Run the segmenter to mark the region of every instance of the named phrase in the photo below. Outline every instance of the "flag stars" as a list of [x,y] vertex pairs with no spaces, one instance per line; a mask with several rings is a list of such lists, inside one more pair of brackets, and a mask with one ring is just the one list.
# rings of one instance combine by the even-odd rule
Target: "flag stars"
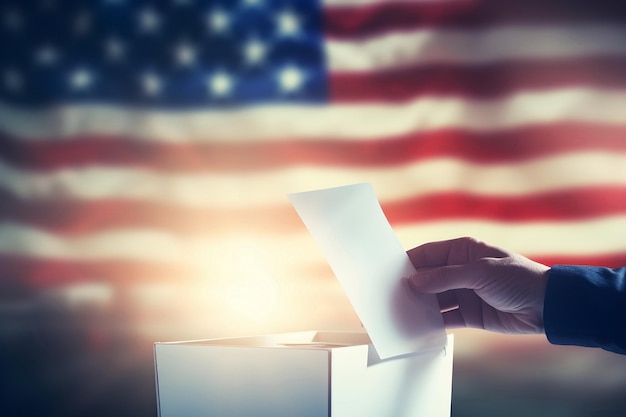
[[162,82],[160,77],[155,74],[151,73],[145,73],[141,79],[141,83],[144,94],[149,97],[156,97],[161,93],[162,89]]
[[251,39],[243,45],[243,54],[245,63],[250,66],[258,66],[264,62],[267,54],[267,48],[265,44],[260,41],[256,39]]
[[41,10],[46,11],[50,11],[55,9],[57,5],[55,0],[42,0],[40,6],[41,6]]
[[219,98],[223,98],[229,96],[232,91],[233,87],[233,80],[231,76],[225,72],[218,72],[210,76],[207,80],[207,86],[210,94],[214,97]]
[[93,75],[88,70],[84,69],[78,69],[70,74],[70,84],[72,88],[77,91],[83,91],[88,89],[93,83]]
[[4,11],[3,18],[3,24],[6,29],[10,31],[19,31],[23,26],[23,19],[21,14],[16,10],[12,9],[8,9]]
[[112,62],[117,62],[123,59],[126,53],[125,46],[118,38],[112,37],[107,40],[104,46],[105,50],[105,54],[107,59]]
[[141,11],[138,16],[138,20],[139,28],[143,33],[154,33],[160,28],[161,24],[161,19],[158,13],[156,13],[153,9],[147,8]]
[[[33,102],[40,100],[80,101],[85,98],[135,102],[154,105],[171,101],[176,104],[202,104],[210,107],[255,105],[265,100],[306,101],[323,89],[313,87],[325,81],[318,58],[323,54],[309,55],[309,50],[317,49],[316,39],[305,39],[309,32],[319,29],[310,25],[307,13],[316,11],[311,7],[284,1],[250,0],[204,1],[190,0],[141,1],[135,8],[130,0],[97,0],[98,10],[79,2],[73,6],[60,0],[32,0],[33,7],[27,9],[23,0],[7,1],[7,6],[0,0],[0,37],[4,35],[10,48],[12,43],[22,48],[14,53],[9,50],[5,65],[0,65],[0,92],[15,99],[31,94]],[[114,19],[101,19],[96,11],[102,11]],[[299,48],[301,42],[308,42],[305,49]],[[30,36],[31,29],[37,32]]]
[[57,49],[50,45],[44,45],[35,51],[35,55],[34,57],[37,64],[41,66],[52,66],[58,62],[58,54]]
[[301,89],[301,88],[304,83],[304,75],[301,70],[293,66],[289,66],[281,70],[278,74],[278,82],[280,90],[284,93],[291,93],[296,92]]
[[174,57],[177,64],[181,66],[186,67],[193,65],[195,63],[197,51],[193,46],[185,42],[180,42],[174,49]]
[[296,35],[300,32],[301,24],[299,16],[293,12],[289,10],[285,10],[276,15],[276,22],[279,34],[283,36],[288,37]]
[[218,34],[222,34],[228,31],[230,24],[230,17],[227,13],[222,10],[214,10],[207,15],[207,23],[209,30],[213,33]]
[[18,92],[22,90],[23,86],[23,79],[21,73],[16,70],[11,68],[4,71],[3,76],[3,82],[6,89],[13,92]]
[[92,17],[87,11],[83,11],[76,16],[73,23],[73,27],[74,33],[78,36],[83,36],[91,30],[92,22]]

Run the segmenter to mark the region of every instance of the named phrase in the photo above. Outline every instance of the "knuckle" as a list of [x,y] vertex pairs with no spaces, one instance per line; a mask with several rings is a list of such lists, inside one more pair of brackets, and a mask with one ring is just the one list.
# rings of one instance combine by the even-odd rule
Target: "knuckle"
[[498,265],[499,263],[499,259],[493,258],[480,258],[473,262],[475,268],[479,271],[484,271],[492,269]]

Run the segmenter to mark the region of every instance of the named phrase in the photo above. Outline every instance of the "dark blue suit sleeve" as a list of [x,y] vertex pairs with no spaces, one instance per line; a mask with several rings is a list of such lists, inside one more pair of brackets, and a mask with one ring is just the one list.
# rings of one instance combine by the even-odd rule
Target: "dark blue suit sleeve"
[[596,347],[626,355],[626,267],[615,269],[581,266],[555,266],[549,271],[544,304],[544,325],[547,338],[552,344]]

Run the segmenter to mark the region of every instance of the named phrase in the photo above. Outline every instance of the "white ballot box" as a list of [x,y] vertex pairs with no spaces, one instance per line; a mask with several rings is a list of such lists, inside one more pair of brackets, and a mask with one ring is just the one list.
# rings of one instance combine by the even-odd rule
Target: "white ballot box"
[[154,345],[159,417],[446,417],[450,416],[453,348],[452,335],[447,337],[435,295],[413,294],[404,279],[416,271],[384,215],[370,184],[356,184],[342,187],[291,194],[289,198],[338,279],[367,332],[308,332],[225,339],[163,343]]
[[448,336],[446,347],[380,360],[366,333],[322,332],[313,331],[254,337],[163,343],[156,343],[154,347],[156,368],[158,409],[160,417],[407,417],[446,417],[450,416],[453,346],[452,336]]

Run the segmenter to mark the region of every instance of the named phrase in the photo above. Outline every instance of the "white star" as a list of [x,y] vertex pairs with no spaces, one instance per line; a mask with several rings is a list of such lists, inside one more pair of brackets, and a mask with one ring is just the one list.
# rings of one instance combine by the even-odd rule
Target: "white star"
[[146,8],[139,13],[138,17],[140,30],[146,33],[150,33],[154,32],[159,29],[161,22],[160,16],[153,10],[149,8]]
[[74,33],[79,36],[86,34],[91,28],[92,22],[91,15],[87,11],[83,11],[77,15],[74,21]]
[[300,30],[300,18],[296,14],[289,10],[285,10],[276,16],[276,22],[278,27],[278,31],[281,35],[286,36],[290,36],[297,35]]
[[17,70],[13,69],[8,69],[3,73],[4,83],[6,88],[11,91],[16,92],[21,90],[23,85],[23,79],[21,74]]
[[49,11],[55,9],[56,7],[56,1],[54,0],[42,0],[41,5],[41,9],[45,11]]
[[35,52],[35,60],[39,65],[44,66],[49,66],[55,64],[58,60],[58,55],[57,50],[53,47],[49,45],[44,45]]
[[219,72],[211,76],[207,81],[207,86],[209,89],[211,94],[216,97],[224,97],[229,95],[232,90],[233,86],[233,81],[231,76],[224,72]]
[[221,10],[215,10],[208,14],[207,19],[207,23],[209,28],[211,32],[216,33],[222,33],[226,32],[229,28],[230,24],[230,20],[229,15],[225,12]]
[[267,49],[264,43],[255,39],[251,39],[245,43],[243,47],[243,53],[245,61],[248,65],[255,66],[261,64],[265,59],[267,53]]
[[71,74],[70,78],[70,82],[73,88],[79,91],[85,90],[91,85],[93,81],[92,74],[88,71],[84,69],[78,69]]
[[156,96],[160,94],[162,88],[162,84],[161,79],[156,75],[151,73],[147,73],[142,76],[142,80],[141,80],[144,93],[148,96],[152,97]]
[[124,56],[125,52],[125,47],[123,43],[119,39],[112,37],[107,40],[105,44],[105,52],[108,60],[113,61],[117,61],[121,60]]
[[23,21],[22,16],[19,12],[13,9],[8,9],[4,12],[3,19],[5,28],[12,31],[17,31],[21,29],[23,25]]
[[289,66],[280,71],[278,75],[278,81],[281,91],[285,93],[290,93],[299,90],[304,82],[304,74],[297,68],[293,66]]
[[196,60],[196,51],[194,47],[187,43],[183,42],[176,47],[174,51],[175,59],[179,65],[184,66],[189,66],[193,64]]

